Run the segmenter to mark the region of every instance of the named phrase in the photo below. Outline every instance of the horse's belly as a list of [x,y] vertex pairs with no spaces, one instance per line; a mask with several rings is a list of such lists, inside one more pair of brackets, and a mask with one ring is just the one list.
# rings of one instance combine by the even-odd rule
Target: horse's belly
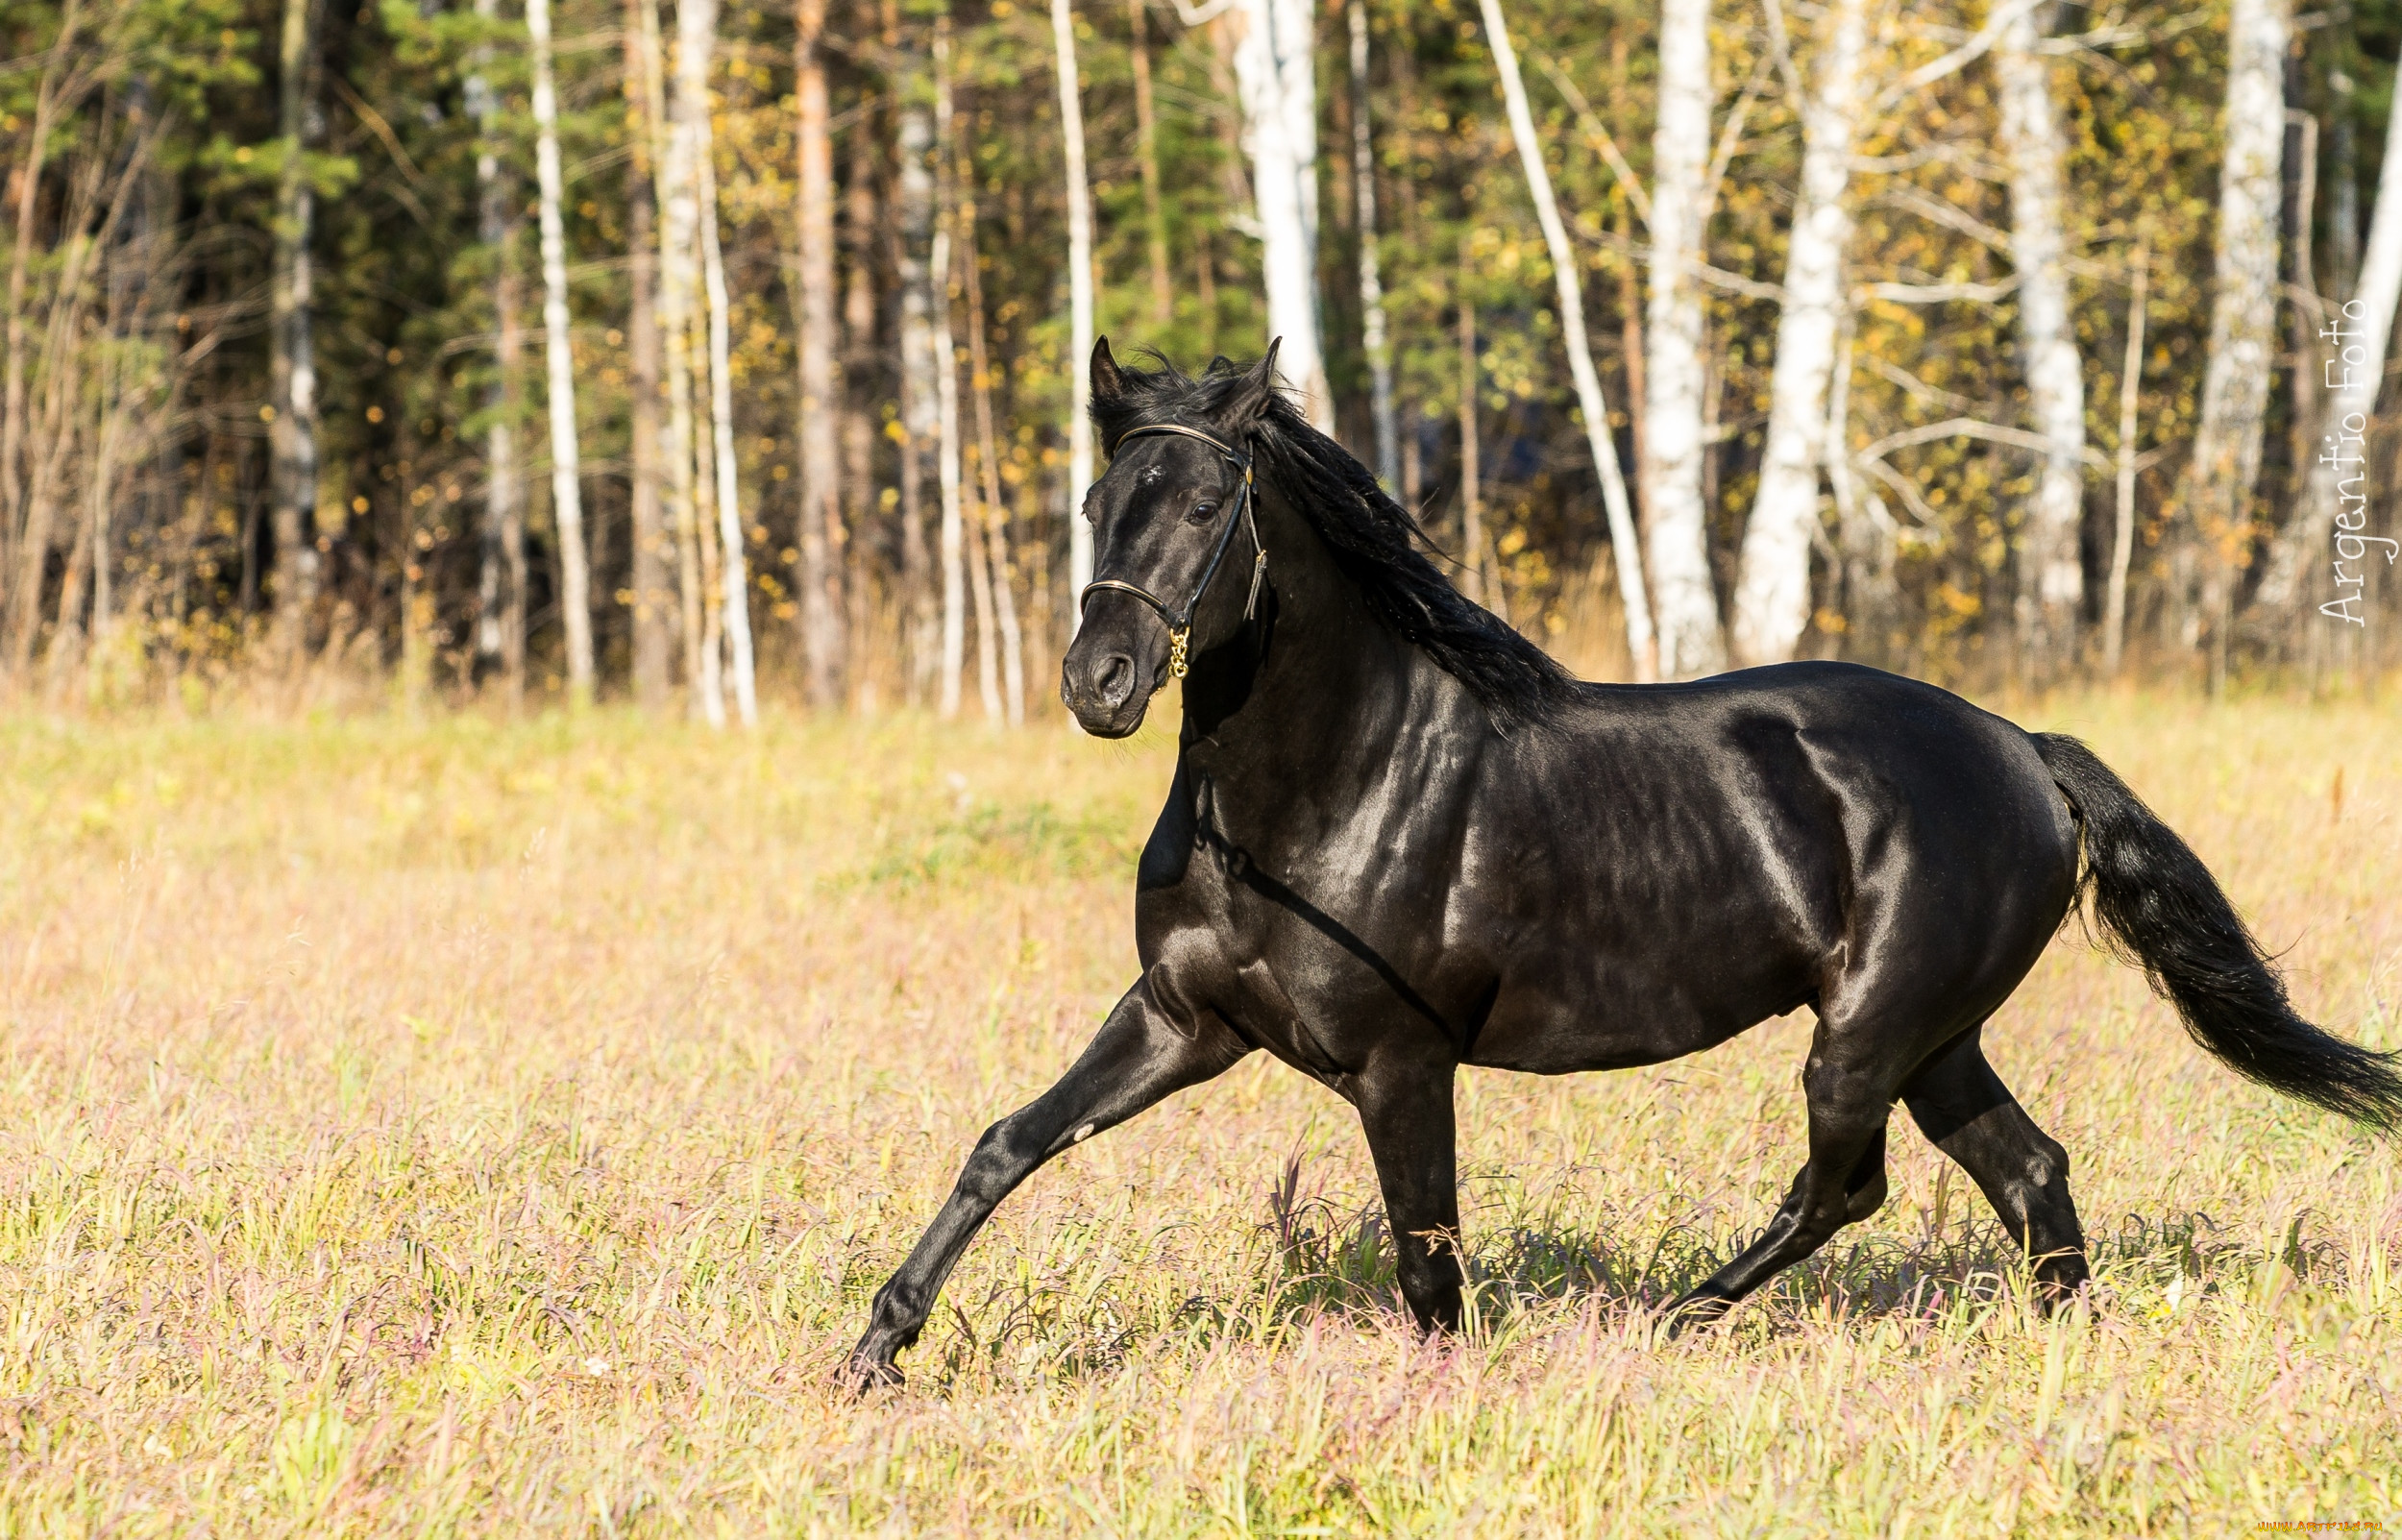
[[1627,978],[1580,981],[1582,987],[1560,988],[1553,981],[1502,990],[1485,1023],[1471,1044],[1465,1061],[1480,1066],[1549,1074],[1625,1068],[1664,1062],[1706,1050],[1767,1019],[1811,1002],[1815,988],[1803,967],[1770,966],[1748,970],[1745,978],[1654,980],[1644,984]]

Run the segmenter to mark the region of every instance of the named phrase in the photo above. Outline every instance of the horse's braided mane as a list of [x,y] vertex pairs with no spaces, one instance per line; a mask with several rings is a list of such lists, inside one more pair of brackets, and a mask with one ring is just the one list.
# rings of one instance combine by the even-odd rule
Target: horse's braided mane
[[[1576,682],[1560,665],[1496,616],[1467,599],[1418,548],[1433,543],[1409,513],[1385,493],[1371,473],[1335,440],[1313,428],[1280,387],[1271,392],[1253,428],[1254,475],[1268,481],[1303,515],[1333,550],[1339,570],[1357,586],[1375,619],[1463,683],[1500,727],[1539,721],[1575,694]],[[1102,446],[1111,447],[1131,428],[1161,422],[1216,422],[1243,390],[1248,370],[1218,356],[1198,378],[1186,375],[1155,352],[1148,355],[1154,367],[1117,366],[1123,388],[1107,399],[1096,397],[1091,409]]]

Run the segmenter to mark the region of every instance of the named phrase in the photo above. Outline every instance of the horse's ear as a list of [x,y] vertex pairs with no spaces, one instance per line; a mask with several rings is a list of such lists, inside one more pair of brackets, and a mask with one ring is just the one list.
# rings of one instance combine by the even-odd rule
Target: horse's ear
[[1228,428],[1238,428],[1249,424],[1262,414],[1276,391],[1276,364],[1283,340],[1279,337],[1272,340],[1265,354],[1243,378],[1240,387],[1230,403]]
[[1112,354],[1108,340],[1105,336],[1097,339],[1090,362],[1091,395],[1094,402],[1112,401],[1122,393],[1123,379]]

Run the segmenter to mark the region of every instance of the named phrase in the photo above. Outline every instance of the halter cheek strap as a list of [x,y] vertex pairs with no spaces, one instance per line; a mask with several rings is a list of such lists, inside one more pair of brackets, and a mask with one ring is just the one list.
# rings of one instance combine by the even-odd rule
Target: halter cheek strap
[[1257,529],[1252,495],[1253,472],[1250,459],[1214,436],[1190,428],[1170,424],[1151,424],[1128,429],[1110,448],[1112,458],[1127,440],[1142,436],[1177,435],[1191,438],[1210,446],[1241,473],[1235,501],[1193,593],[1180,610],[1171,611],[1164,601],[1136,584],[1116,578],[1097,578],[1087,585],[1078,598],[1080,612],[1095,591],[1114,590],[1129,594],[1157,613],[1168,630],[1170,642],[1169,674],[1180,680],[1189,672],[1189,646],[1192,616],[1223,562],[1238,526],[1247,528],[1255,548],[1256,555],[1244,614],[1245,622],[1253,619],[1267,565],[1267,555]]

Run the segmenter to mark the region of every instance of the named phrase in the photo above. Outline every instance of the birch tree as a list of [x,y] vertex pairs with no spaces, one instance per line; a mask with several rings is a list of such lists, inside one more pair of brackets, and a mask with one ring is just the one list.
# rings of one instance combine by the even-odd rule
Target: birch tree
[[2172,579],[2180,643],[2196,646],[2207,622],[2223,645],[2227,605],[2262,458],[2265,411],[2273,370],[2285,121],[2282,75],[2292,31],[2291,0],[2233,0],[2210,342],[2193,452],[2185,479],[2183,519],[2173,557]]
[[[482,69],[488,67],[489,47],[478,48],[477,70],[465,81],[465,102],[478,126],[478,237],[493,259],[494,374],[485,394],[486,427],[485,493],[480,529],[476,642],[478,658],[499,666],[505,691],[513,700],[522,689],[525,640],[522,471],[516,435],[516,368],[522,343],[518,281],[514,257],[516,227],[510,215],[507,179],[501,153],[498,101]],[[488,24],[497,20],[497,0],[476,0],[476,15]]]
[[696,709],[714,724],[723,724],[724,707],[704,656],[704,618],[697,501],[697,443],[692,348],[697,284],[695,255],[699,215],[697,155],[690,113],[683,103],[685,78],[679,64],[677,102],[672,112],[666,106],[655,0],[642,0],[647,119],[662,126],[658,200],[663,209],[659,313],[667,358],[669,509],[677,553],[677,590],[684,678]]
[[1379,232],[1369,90],[1370,37],[1365,0],[1352,0],[1348,8],[1352,98],[1353,173],[1359,250],[1358,267],[1364,350],[1371,373],[1371,409],[1379,479],[1389,492],[1398,489],[1400,471],[1393,363],[1380,268]]
[[636,702],[651,710],[663,705],[668,697],[671,641],[667,574],[672,550],[663,519],[661,433],[662,348],[657,304],[658,272],[656,193],[658,125],[646,82],[656,80],[656,50],[646,52],[643,17],[649,14],[655,42],[655,14],[649,0],[626,0],[623,43],[629,124],[626,187],[628,287],[630,574],[631,680]]
[[312,323],[314,191],[306,163],[319,136],[322,113],[317,99],[316,0],[284,0],[279,55],[279,130],[282,159],[278,177],[271,293],[272,414],[269,430],[272,458],[273,533],[276,555],[274,622],[283,648],[293,654],[306,647],[305,621],[316,599],[320,560],[307,527],[315,508],[318,476],[318,407]]
[[1093,557],[1091,526],[1082,516],[1084,498],[1094,477],[1094,452],[1091,415],[1089,361],[1095,346],[1094,285],[1092,259],[1093,226],[1070,0],[1051,0],[1051,13],[1066,178],[1071,336],[1067,366],[1071,399],[1066,515],[1069,537],[1068,629],[1071,636],[1081,623],[1081,606],[1075,601],[1092,578]]
[[2359,532],[2366,526],[2365,435],[2385,374],[2402,284],[2402,110],[2390,114],[2366,246],[2359,261],[2358,281],[2343,304],[2330,311],[2318,332],[2327,356],[2310,363],[2321,368],[2325,387],[2320,430],[2303,497],[2276,543],[2256,601],[2290,623],[2304,618],[2310,605],[2334,623],[2366,626],[2365,563],[2380,550],[2391,566],[2393,546],[2366,541]]
[[1630,505],[1610,431],[1608,414],[1587,337],[1578,259],[1561,220],[1499,0],[1481,0],[1483,17],[1500,75],[1516,146],[1546,240],[1554,273],[1562,330],[1588,445],[1601,484],[1625,616],[1630,650],[1639,679],[1650,680],[1657,674],[1657,650],[1643,575],[1644,566]]
[[2011,252],[2018,278],[2019,334],[2032,414],[2046,447],[2021,538],[2018,610],[2020,629],[2038,677],[2071,648],[2084,588],[2079,548],[2086,445],[2084,387],[2070,306],[2062,230],[2064,147],[2034,8],[2022,8],[2009,18],[1994,50],[2000,99],[2000,142],[2008,167],[2012,216]]
[[1649,529],[1650,590],[1657,631],[1658,672],[1663,678],[1686,678],[1717,671],[1726,659],[1707,550],[1707,513],[1703,493],[1704,361],[1703,300],[1696,270],[1703,260],[1711,99],[1708,0],[1662,0],[1650,212],[1652,269],[1646,307],[1644,504]]
[[1007,509],[1002,494],[993,396],[993,370],[987,343],[984,298],[981,285],[976,207],[972,198],[963,198],[957,218],[965,249],[961,255],[968,320],[971,393],[976,416],[981,521],[988,550],[996,625],[999,635],[1004,719],[1012,726],[1021,725],[1025,711],[1023,642],[1014,590],[1014,566]]
[[940,511],[939,548],[942,571],[942,615],[939,713],[945,721],[957,715],[962,692],[968,599],[965,529],[962,503],[960,421],[957,393],[957,351],[950,311],[953,223],[950,191],[951,91],[948,28],[946,16],[937,21],[934,42],[934,107],[937,203],[929,279],[937,426],[937,460]]
[[563,181],[557,132],[557,105],[551,66],[551,37],[549,0],[526,0],[534,71],[532,104],[537,132],[537,168],[541,257],[545,287],[544,306],[553,516],[559,547],[562,619],[566,645],[570,704],[589,705],[595,686],[589,574],[579,487],[580,467],[561,207]]
[[721,246],[712,130],[707,108],[707,72],[715,39],[716,0],[680,0],[678,11],[679,49],[679,101],[692,118],[691,135],[699,171],[699,232],[705,292],[714,455],[714,487],[720,552],[721,605],[729,680],[744,727],[757,726],[755,672],[748,602],[748,574],[746,531],[741,519],[730,377],[730,305]]
[[797,539],[800,560],[798,606],[808,698],[820,710],[839,704],[844,655],[840,591],[833,561],[844,542],[837,427],[835,235],[828,93],[822,46],[826,0],[799,0],[796,8],[797,305],[797,423],[800,481]]
[[1833,0],[1825,13],[1816,85],[1806,104],[1801,186],[1788,244],[1767,431],[1757,494],[1742,548],[1733,627],[1736,658],[1746,665],[1788,659],[1809,620],[1811,539],[1819,519],[1819,485],[1827,389],[1844,307],[1843,268],[1852,226],[1849,188],[1861,104],[1861,66],[1866,45],[1866,0]]
[[1333,431],[1332,402],[1325,366],[1316,286],[1318,231],[1316,110],[1313,40],[1314,8],[1311,0],[1235,0],[1230,14],[1236,24],[1235,67],[1253,175],[1253,190],[1263,248],[1262,260],[1269,337],[1283,339],[1280,360],[1287,375],[1304,393],[1308,419],[1322,431]]

